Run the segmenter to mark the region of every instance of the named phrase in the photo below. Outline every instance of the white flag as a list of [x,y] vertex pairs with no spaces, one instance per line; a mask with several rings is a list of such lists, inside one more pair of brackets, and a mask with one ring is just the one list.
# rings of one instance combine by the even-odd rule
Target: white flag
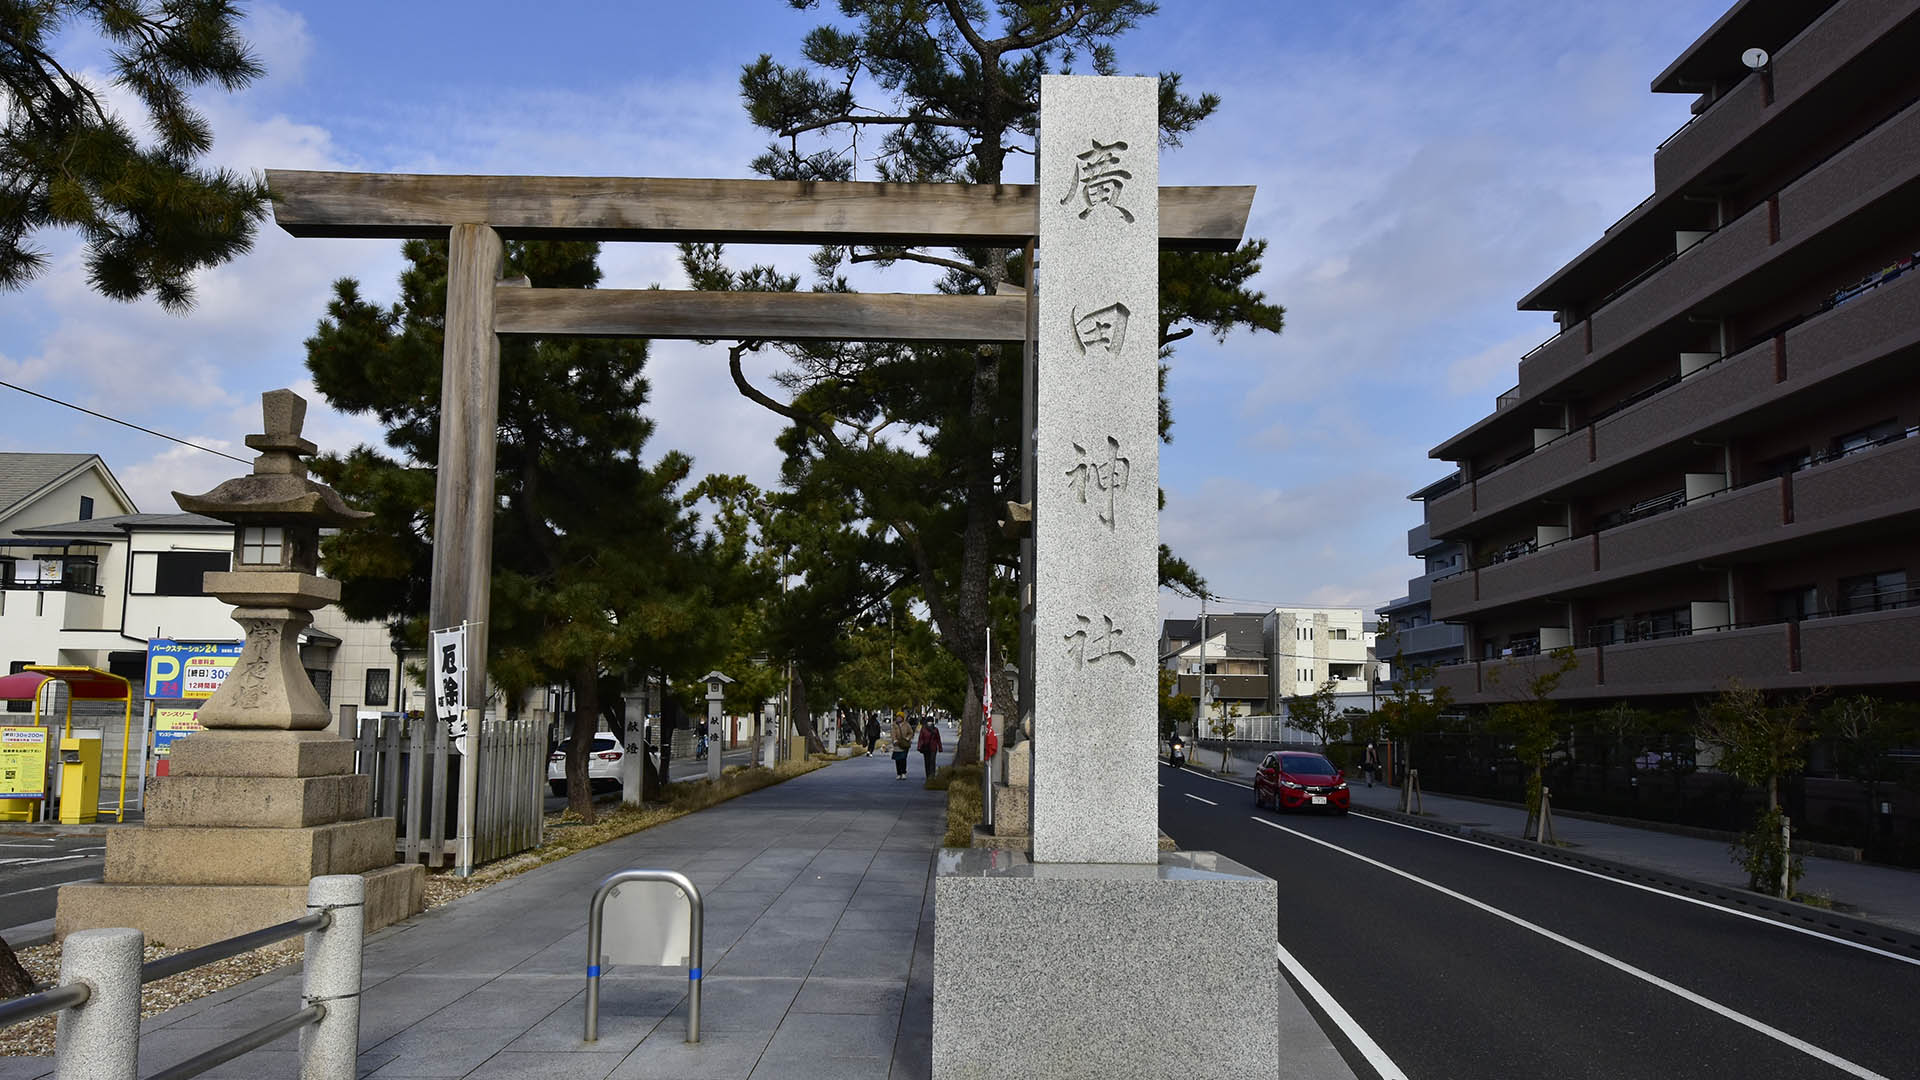
[[467,669],[466,644],[467,635],[465,624],[459,627],[433,631],[431,635],[431,683],[433,688],[435,715],[440,722],[447,725],[450,737],[457,739],[466,734],[464,716]]

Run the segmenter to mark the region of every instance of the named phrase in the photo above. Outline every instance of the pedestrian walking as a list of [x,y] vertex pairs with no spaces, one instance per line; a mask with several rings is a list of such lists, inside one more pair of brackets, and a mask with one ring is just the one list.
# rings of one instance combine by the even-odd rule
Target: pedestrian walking
[[914,725],[901,714],[897,716],[892,726],[891,737],[897,780],[905,780],[907,769],[906,765],[908,754],[914,744],[915,734]]
[[917,746],[922,756],[926,778],[934,776],[936,756],[943,748],[940,732],[931,717],[925,719],[917,737]]
[[870,712],[866,719],[864,735],[867,746],[866,756],[871,757],[875,751],[881,734],[881,728],[876,716]]
[[1376,747],[1373,742],[1369,742],[1365,748],[1363,763],[1363,769],[1367,778],[1367,787],[1372,788],[1375,776],[1379,769],[1379,762]]

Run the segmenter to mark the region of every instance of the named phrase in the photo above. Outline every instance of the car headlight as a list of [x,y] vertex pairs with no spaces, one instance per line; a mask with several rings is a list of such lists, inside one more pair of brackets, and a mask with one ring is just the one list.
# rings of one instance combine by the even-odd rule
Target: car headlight
[[1304,785],[1282,778],[1279,782],[1281,787],[1293,790],[1303,790]]
[[1335,790],[1346,790],[1348,787],[1348,783],[1343,781],[1336,786]]

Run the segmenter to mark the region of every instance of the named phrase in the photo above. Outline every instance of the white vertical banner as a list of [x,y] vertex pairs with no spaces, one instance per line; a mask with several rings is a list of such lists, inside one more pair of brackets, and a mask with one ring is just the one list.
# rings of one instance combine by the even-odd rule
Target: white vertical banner
[[468,733],[465,694],[467,679],[467,627],[464,623],[458,627],[431,631],[431,682],[436,720],[445,725],[457,752],[463,755],[467,753],[466,737]]

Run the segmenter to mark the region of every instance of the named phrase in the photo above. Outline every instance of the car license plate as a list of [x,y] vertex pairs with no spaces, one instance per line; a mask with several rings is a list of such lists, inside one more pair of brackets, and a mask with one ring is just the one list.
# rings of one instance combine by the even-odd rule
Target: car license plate
[[1328,797],[1321,795],[1311,796],[1311,805],[1325,805],[1328,801]]

